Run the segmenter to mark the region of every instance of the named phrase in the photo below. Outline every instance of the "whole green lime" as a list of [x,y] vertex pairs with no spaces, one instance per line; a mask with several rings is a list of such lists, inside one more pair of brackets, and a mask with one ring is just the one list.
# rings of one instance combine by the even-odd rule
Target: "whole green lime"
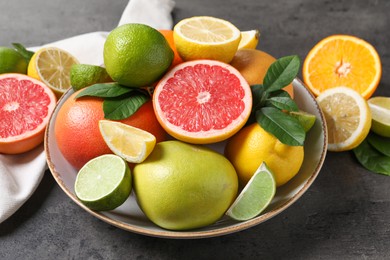
[[104,46],[104,61],[107,72],[113,80],[123,85],[133,87],[141,87],[146,86],[158,80],[170,66],[174,58],[174,54],[168,43],[162,34],[152,27],[142,24],[131,23],[120,26],[110,32]]
[[75,64],[71,67],[70,76],[70,81],[72,88],[76,91],[94,84],[112,82],[112,80],[108,74],[105,68],[98,66],[87,64]]
[[28,64],[24,57],[19,53],[15,50],[7,47],[0,47],[0,74],[5,73],[17,73],[26,74],[27,72],[27,68]]
[[209,225],[220,219],[235,199],[238,191],[238,178],[233,166],[223,155],[203,146],[194,145],[174,140],[161,142],[156,145],[153,151],[144,162],[136,165],[133,170],[133,185],[139,206],[150,220],[162,228],[173,230],[185,230],[197,228]]

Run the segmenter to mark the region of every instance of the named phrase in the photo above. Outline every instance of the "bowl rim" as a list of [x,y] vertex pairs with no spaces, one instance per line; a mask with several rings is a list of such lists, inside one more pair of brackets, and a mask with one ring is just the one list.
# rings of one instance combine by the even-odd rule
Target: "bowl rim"
[[[279,214],[296,202],[308,189],[312,184],[318,175],[325,160],[327,149],[327,129],[324,115],[318,104],[314,95],[309,90],[305,84],[300,79],[295,78],[292,83],[301,85],[310,97],[315,105],[321,119],[321,129],[324,136],[324,141],[319,160],[313,172],[300,189],[290,198],[273,209],[252,219],[234,224],[226,227],[222,227],[210,230],[200,230],[176,231],[160,229],[162,230],[153,230],[128,223],[126,223],[90,209],[80,202],[72,191],[70,191],[61,179],[61,174],[57,172],[54,164],[51,158],[49,144],[47,140],[49,139],[49,130],[53,120],[52,119],[56,113],[52,113],[45,131],[44,142],[44,148],[47,160],[48,167],[52,175],[62,190],[78,205],[86,211],[97,218],[109,224],[124,230],[133,232],[139,234],[155,237],[177,239],[191,239],[215,237],[242,231],[257,225]],[[72,88],[69,88],[58,101],[55,110],[57,110],[57,106],[67,99],[69,92],[73,92]]]

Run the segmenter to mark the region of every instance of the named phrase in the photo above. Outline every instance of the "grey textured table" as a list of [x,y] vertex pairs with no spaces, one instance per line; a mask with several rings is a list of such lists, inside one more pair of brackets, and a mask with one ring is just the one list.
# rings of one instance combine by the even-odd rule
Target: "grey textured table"
[[[390,177],[370,173],[360,166],[351,152],[328,153],[325,163],[317,179],[304,196],[285,211],[268,221],[247,230],[220,237],[196,240],[173,240],[148,237],[121,230],[94,218],[69,199],[56,183],[48,170],[34,195],[12,216],[0,225],[0,259],[217,259],[390,259]],[[375,94],[390,96],[390,36],[389,25],[390,1],[382,0],[341,1],[282,0],[264,1],[258,0],[177,0],[174,16],[175,21],[194,15],[210,15],[230,20],[242,30],[259,28],[262,32],[259,48],[278,57],[297,53],[303,60],[313,45],[330,34],[351,34],[367,40],[376,47],[382,59],[383,74],[380,86]],[[1,0],[0,5],[0,45],[9,45],[13,42],[21,42],[30,47],[91,31],[109,31],[115,27],[128,0],[105,1],[87,0],[51,0],[23,0],[11,1]]]

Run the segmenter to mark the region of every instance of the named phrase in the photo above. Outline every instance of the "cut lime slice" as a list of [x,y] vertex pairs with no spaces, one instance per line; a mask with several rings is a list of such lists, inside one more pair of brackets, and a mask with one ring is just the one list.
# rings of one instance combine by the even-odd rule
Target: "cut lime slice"
[[120,122],[105,120],[99,120],[99,128],[103,138],[106,143],[111,150],[117,155],[121,157],[127,161],[133,163],[139,163],[145,160],[153,150],[156,143],[156,139],[154,135],[148,132],[138,128],[130,126],[126,124]]
[[121,157],[111,154],[107,154],[95,158],[86,163],[79,171],[75,183],[75,193],[79,200],[90,209],[98,211],[108,211],[116,208],[125,202],[130,195],[132,182],[129,166]]
[[266,209],[266,208],[272,200],[275,194],[276,190],[276,183],[273,174],[267,166],[265,162],[263,162],[249,181],[236,199],[225,214],[236,220],[243,221],[251,219],[257,216]]
[[374,97],[370,99],[369,98],[368,102],[372,115],[372,123],[371,130],[377,134],[386,137],[390,137],[390,97]]
[[292,111],[288,113],[290,114],[290,115],[298,119],[298,120],[303,127],[306,133],[307,132],[313,127],[313,126],[316,120],[316,119],[315,115],[308,113],[304,111]]

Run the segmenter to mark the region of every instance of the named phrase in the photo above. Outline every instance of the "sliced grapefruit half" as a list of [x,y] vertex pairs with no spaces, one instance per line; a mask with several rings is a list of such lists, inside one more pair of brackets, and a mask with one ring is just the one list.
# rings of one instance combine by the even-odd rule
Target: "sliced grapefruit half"
[[56,104],[56,98],[54,93],[43,83],[24,74],[4,74],[0,75],[0,116],[1,120],[0,129],[0,153],[11,154],[19,154],[30,150],[39,145],[44,140],[44,132],[47,124]]
[[252,96],[250,87],[241,74],[234,68],[230,65],[222,62],[210,60],[196,60],[183,63],[173,68],[160,80],[155,89],[153,96],[153,104],[157,119],[166,131],[176,139],[190,143],[201,144],[207,144],[222,141],[230,137],[243,127],[250,115],[252,106]]

